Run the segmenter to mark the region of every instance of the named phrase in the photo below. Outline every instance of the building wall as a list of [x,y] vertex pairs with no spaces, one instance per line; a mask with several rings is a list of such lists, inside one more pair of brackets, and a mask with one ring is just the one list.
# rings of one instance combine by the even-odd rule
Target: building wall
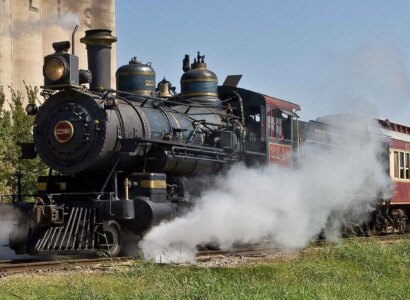
[[12,43],[11,32],[12,28],[11,7],[11,0],[6,0],[4,1],[0,0],[0,85],[4,85],[12,83]]
[[41,7],[36,7],[36,1],[31,1],[11,0],[11,6],[12,28],[11,34],[12,42],[12,58],[11,63],[12,77],[12,81],[10,85],[23,92],[24,88],[23,80],[28,85],[34,84],[37,85],[42,81],[39,81],[39,73],[41,76],[43,61],[42,57],[43,51],[41,40],[42,40],[41,23]]
[[[80,58],[80,69],[88,69],[85,45],[80,43],[80,38],[84,36],[87,29],[106,28],[112,30],[115,36],[115,0],[84,0],[80,1],[76,0],[0,0],[0,85],[4,86],[7,97],[9,95],[7,87],[9,85],[15,89],[24,92],[24,83],[34,86],[41,86],[43,82],[42,68],[44,56],[54,52],[52,48],[52,43],[58,41],[71,40],[71,35],[75,25],[79,25],[75,41],[75,52]],[[114,76],[116,68],[115,44],[113,44],[112,59],[112,84],[115,84]]]

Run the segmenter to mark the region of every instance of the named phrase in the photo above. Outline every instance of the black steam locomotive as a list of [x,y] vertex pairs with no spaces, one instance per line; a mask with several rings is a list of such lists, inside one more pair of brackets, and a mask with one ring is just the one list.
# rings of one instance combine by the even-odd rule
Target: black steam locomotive
[[[30,103],[26,109],[28,114],[36,115],[33,129],[34,143],[23,145],[23,158],[33,158],[37,153],[50,168],[49,175],[38,177],[38,194],[34,203],[18,203],[19,209],[24,212],[17,229],[10,236],[10,247],[18,254],[68,253],[107,250],[110,255],[118,255],[125,231],[141,235],[160,221],[173,218],[190,204],[186,201],[187,177],[221,172],[234,162],[241,161],[251,164],[270,161],[289,166],[292,162],[293,122],[298,105],[235,87],[238,80],[237,76],[230,76],[223,86],[218,86],[217,76],[209,69],[200,53],[191,65],[187,54],[184,59],[180,94],[164,79],[156,86],[155,73],[150,63],[144,64],[134,58],[116,71],[117,90],[110,88],[110,45],[117,40],[109,30],[89,30],[81,40],[87,47],[89,70],[79,70],[77,56],[69,53],[70,42],[53,43],[55,53],[44,57],[44,81],[43,94],[46,100],[40,107]],[[268,115],[272,128],[264,128],[263,111],[268,103],[271,110]],[[277,140],[273,146],[269,142],[268,129]],[[83,86],[89,82],[89,90]]]
[[208,69],[203,57],[199,53],[191,65],[187,54],[184,59],[180,95],[165,78],[156,85],[155,73],[150,63],[144,64],[134,58],[116,71],[116,89],[111,89],[110,52],[112,43],[116,41],[109,30],[89,30],[81,40],[87,46],[89,70],[79,70],[77,56],[69,53],[70,42],[53,43],[55,53],[44,57],[44,81],[43,94],[46,100],[40,107],[30,103],[26,109],[28,114],[36,115],[33,130],[34,144],[23,144],[23,157],[29,159],[38,154],[49,167],[49,175],[38,177],[38,191],[35,202],[16,203],[22,213],[17,229],[11,233],[9,246],[18,254],[50,254],[107,251],[112,257],[119,254],[124,235],[130,233],[141,235],[163,220],[173,218],[190,206],[186,196],[189,178],[199,175],[207,175],[222,172],[233,163],[241,161],[247,164],[277,164],[284,167],[293,167],[304,132],[315,129],[326,130],[317,122],[299,127],[296,112],[300,110],[299,105],[237,87],[240,76],[229,76],[220,87],[216,75]]

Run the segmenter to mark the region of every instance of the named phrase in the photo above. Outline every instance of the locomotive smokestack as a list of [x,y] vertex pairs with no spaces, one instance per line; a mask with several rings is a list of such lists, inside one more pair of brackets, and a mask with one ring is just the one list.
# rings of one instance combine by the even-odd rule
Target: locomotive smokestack
[[88,61],[88,67],[92,74],[92,81],[90,85],[90,90],[97,90],[101,87],[105,89],[111,89],[111,48],[112,43],[116,42],[117,38],[111,35],[111,30],[103,29],[95,29],[91,30],[87,30],[85,36],[79,40],[86,45]]

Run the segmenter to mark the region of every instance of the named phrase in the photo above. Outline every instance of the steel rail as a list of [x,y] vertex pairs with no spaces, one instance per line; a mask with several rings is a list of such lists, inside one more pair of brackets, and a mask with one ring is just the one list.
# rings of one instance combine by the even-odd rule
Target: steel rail
[[55,270],[70,269],[74,269],[78,267],[93,266],[105,263],[113,264],[121,262],[128,261],[136,259],[132,257],[117,257],[115,258],[93,258],[81,259],[53,260],[42,261],[28,260],[20,261],[22,260],[0,260],[0,277],[4,277],[13,274],[22,273],[33,272],[41,270]]
[[[285,251],[284,249],[273,245],[273,241],[272,243],[266,242],[262,244],[248,245],[237,247],[231,249],[225,250],[199,250],[196,256],[197,261],[205,260],[209,257],[218,256],[232,256],[261,257]],[[410,232],[405,234],[400,234],[380,236],[359,237],[341,238],[338,240],[333,241],[325,240],[315,240],[309,243],[306,247],[293,250],[300,251],[308,251],[315,248],[319,247],[323,247],[337,244],[343,242],[350,241],[369,242],[373,240],[382,243],[393,243],[393,242],[410,238]]]

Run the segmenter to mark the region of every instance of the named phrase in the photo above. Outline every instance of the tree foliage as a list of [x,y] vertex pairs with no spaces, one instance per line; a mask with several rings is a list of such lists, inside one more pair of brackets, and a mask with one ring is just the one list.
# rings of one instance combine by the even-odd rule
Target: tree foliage
[[22,188],[23,194],[31,194],[35,192],[36,188],[37,177],[46,173],[46,167],[38,157],[32,160],[23,160],[18,158],[21,156],[21,149],[18,143],[25,142],[33,142],[32,134],[34,117],[27,115],[23,106],[23,102],[34,103],[39,102],[37,96],[39,91],[37,87],[31,87],[26,85],[26,92],[27,102],[21,93],[10,88],[10,99],[6,99],[3,87],[0,86],[0,195],[7,195],[17,193],[17,174],[22,173]]

